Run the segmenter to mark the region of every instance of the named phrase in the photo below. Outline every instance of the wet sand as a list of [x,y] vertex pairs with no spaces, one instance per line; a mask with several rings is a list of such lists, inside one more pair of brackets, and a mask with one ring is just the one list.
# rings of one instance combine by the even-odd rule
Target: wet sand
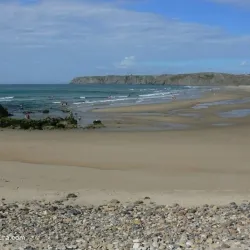
[[[103,120],[109,130],[114,131],[135,131],[133,130],[142,131],[163,131],[175,129],[185,129],[185,128],[198,130],[217,126],[217,124],[230,124],[243,126],[249,123],[249,116],[244,117],[240,117],[236,119],[233,117],[226,118],[221,116],[220,113],[240,109],[250,109],[250,99],[249,88],[230,87],[213,93],[209,93],[197,100],[185,100],[181,101],[177,100],[170,103],[143,105],[137,105],[125,107],[99,109],[92,111]],[[223,104],[226,101],[231,101],[232,103],[227,105]],[[218,102],[223,102],[220,104],[214,105]],[[208,104],[208,106],[202,105],[204,104]]]
[[[1,172],[0,189],[0,195],[8,200],[47,199],[54,199],[65,195],[70,192],[80,193],[75,202],[84,203],[98,203],[115,198],[125,201],[151,196],[152,200],[162,204],[169,204],[176,202],[183,204],[224,203],[249,199],[250,155],[250,120],[249,116],[240,118],[225,118],[218,116],[218,113],[229,109],[248,108],[250,103],[210,106],[205,109],[192,109],[195,104],[220,100],[243,99],[249,97],[249,92],[237,89],[210,95],[196,101],[177,101],[167,104],[145,105],[101,110],[97,112],[104,114],[106,128],[102,130],[86,131],[22,131],[6,130],[0,131],[0,168]],[[170,123],[190,125],[186,130],[168,130],[158,124]],[[214,123],[231,123],[231,126],[213,126]],[[190,113],[195,113],[198,117],[184,116]],[[150,127],[156,127],[156,131],[150,131]],[[138,131],[145,127],[145,131]]]

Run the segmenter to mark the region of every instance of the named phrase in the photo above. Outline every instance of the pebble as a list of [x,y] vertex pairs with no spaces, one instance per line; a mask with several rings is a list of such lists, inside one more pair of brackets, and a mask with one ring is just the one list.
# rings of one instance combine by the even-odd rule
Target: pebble
[[69,193],[67,196],[67,199],[73,198],[77,198],[78,196],[77,195],[73,193]]
[[0,201],[0,216],[1,234],[0,249],[33,250],[45,249],[62,250],[73,249],[77,250],[88,249],[118,250],[172,250],[193,249],[197,250],[216,249],[250,249],[250,203],[237,204],[233,202],[223,206],[210,206],[206,205],[193,207],[183,207],[177,204],[170,206],[158,205],[152,202],[148,203],[141,200],[129,203],[122,203],[115,199],[105,204],[97,206],[89,205],[82,206],[74,204],[69,205],[67,199],[78,197],[70,193],[65,200],[52,202],[38,201],[7,203]]

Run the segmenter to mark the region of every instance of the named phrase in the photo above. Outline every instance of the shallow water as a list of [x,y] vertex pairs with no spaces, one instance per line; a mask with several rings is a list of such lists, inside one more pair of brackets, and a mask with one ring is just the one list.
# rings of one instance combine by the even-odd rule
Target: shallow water
[[23,116],[23,113],[29,111],[34,112],[39,117],[43,117],[42,110],[49,109],[52,116],[57,115],[63,116],[61,102],[67,102],[70,109],[74,112],[80,110],[84,112],[90,109],[114,106],[123,106],[137,104],[158,103],[167,102],[172,100],[172,96],[176,96],[177,100],[197,98],[209,88],[205,87],[173,86],[151,85],[92,85],[72,85],[68,84],[32,85],[20,85],[22,84],[12,85],[0,85],[0,103],[6,107],[15,116]]
[[206,103],[200,103],[194,106],[193,109],[203,109],[207,108],[211,106],[223,105],[227,105],[242,104],[250,102],[250,98],[243,98],[245,99],[237,100],[225,100],[212,102]]
[[219,113],[220,116],[224,118],[238,118],[245,117],[250,115],[250,109],[235,109],[237,110],[226,111],[228,112],[223,112]]
[[233,124],[230,123],[216,123],[211,125],[215,126],[229,126]]

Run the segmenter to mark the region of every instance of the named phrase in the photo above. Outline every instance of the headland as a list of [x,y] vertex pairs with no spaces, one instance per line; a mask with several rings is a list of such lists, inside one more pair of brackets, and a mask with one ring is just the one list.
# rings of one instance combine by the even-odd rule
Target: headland
[[163,85],[178,85],[201,86],[229,86],[250,85],[250,74],[235,74],[204,72],[199,73],[181,74],[177,74],[147,75],[114,75],[96,76],[92,76],[76,77],[72,79],[71,84],[140,84]]

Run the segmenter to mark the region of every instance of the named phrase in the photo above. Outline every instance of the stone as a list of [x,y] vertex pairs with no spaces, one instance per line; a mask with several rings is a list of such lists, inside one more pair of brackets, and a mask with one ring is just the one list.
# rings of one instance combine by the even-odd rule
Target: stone
[[121,202],[119,200],[113,199],[108,203],[113,204],[119,204]]
[[[79,249],[95,249],[118,250],[131,249],[135,250],[196,249],[224,249],[237,247],[243,249],[249,249],[250,243],[250,229],[246,219],[249,214],[249,210],[241,209],[241,205],[234,209],[231,205],[221,206],[214,210],[212,206],[198,206],[195,213],[194,208],[178,206],[163,206],[152,203],[149,204],[140,202],[132,203],[123,203],[116,200],[112,200],[106,204],[96,206],[92,205],[77,205],[69,199],[67,200],[63,199],[59,201],[34,201],[7,203],[1,202],[0,207],[0,222],[2,235],[13,235],[14,231],[21,241],[0,241],[0,249],[17,249],[20,247],[31,247],[35,249],[51,249],[56,250]],[[69,197],[75,198],[78,196],[72,192]],[[21,236],[26,236],[24,240]]]
[[138,200],[134,202],[134,205],[140,205],[144,203],[142,200]]
[[221,246],[221,248],[230,248],[230,245],[226,244],[227,243],[222,243]]
[[73,193],[69,193],[66,198],[68,199],[73,198],[77,198],[78,196],[77,195]]
[[93,125],[101,125],[102,124],[101,120],[94,120],[93,123]]
[[0,118],[4,117],[8,117],[9,115],[8,110],[5,108],[0,104]]
[[85,129],[93,129],[104,128],[105,127],[103,123],[102,124],[101,120],[96,120],[94,121],[93,122],[93,123],[85,127]]
[[113,244],[108,244],[107,247],[108,250],[114,250]]

